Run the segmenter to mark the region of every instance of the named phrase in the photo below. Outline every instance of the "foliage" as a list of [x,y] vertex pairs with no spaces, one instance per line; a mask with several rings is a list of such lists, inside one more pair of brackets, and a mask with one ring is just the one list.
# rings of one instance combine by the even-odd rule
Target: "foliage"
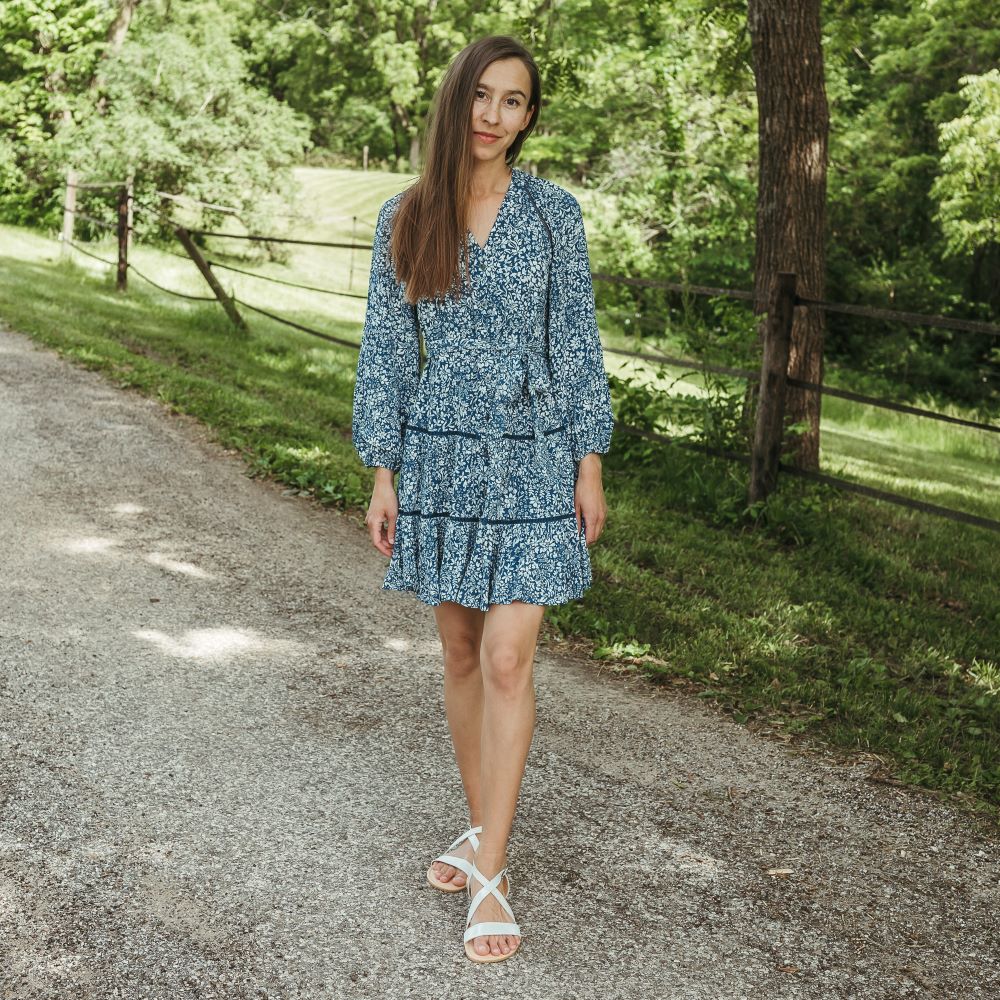
[[[942,171],[941,126],[963,114],[962,78],[990,71],[1000,50],[1000,27],[978,0],[937,0],[913,4],[904,0],[841,0],[827,7],[825,55],[832,116],[829,183],[828,298],[988,320],[1000,316],[1000,284],[996,280],[1000,248],[983,247],[973,256],[953,254],[942,226],[938,198],[949,188],[935,185]],[[827,356],[858,369],[872,368],[885,373],[907,366],[904,392],[939,391],[973,402],[983,388],[978,369],[990,357],[990,341],[832,316],[828,316]],[[969,213],[971,221],[990,209],[988,198],[970,197],[954,210]],[[957,230],[966,225],[956,214],[946,224]]]
[[78,96],[87,92],[104,48],[104,40],[114,10],[103,0],[37,3],[30,0],[10,0],[0,3],[0,44],[4,56],[0,63],[0,181],[0,217],[13,221],[38,221],[62,164],[54,163],[49,144],[60,128],[71,121],[79,103]]
[[966,105],[964,114],[940,126],[940,137],[944,152],[940,164],[941,172],[933,186],[933,192],[940,202],[939,218],[946,238],[948,250],[953,253],[972,252],[981,247],[1000,243],[1000,69],[994,69],[984,75],[963,77],[961,95]]
[[[667,436],[676,441],[719,450],[747,453],[749,437],[744,414],[744,391],[739,387],[710,373],[690,372],[675,375],[665,364],[656,371],[656,384],[635,377],[608,375],[617,404],[618,418],[623,424]],[[628,458],[644,462],[659,449],[644,439],[633,439],[620,442]],[[697,391],[678,391],[678,385],[689,381]]]
[[433,95],[451,58],[472,38],[491,33],[508,33],[515,12],[525,7],[523,0],[501,0],[487,11],[456,0],[415,0],[406,4],[376,0],[345,0],[334,5],[319,5],[303,0],[285,0],[279,8],[243,0],[233,0],[229,5],[238,10],[243,28],[241,44],[246,48],[256,83],[310,118],[313,143],[334,155],[333,163],[359,165],[366,145],[371,159],[395,169],[418,169],[420,142]]

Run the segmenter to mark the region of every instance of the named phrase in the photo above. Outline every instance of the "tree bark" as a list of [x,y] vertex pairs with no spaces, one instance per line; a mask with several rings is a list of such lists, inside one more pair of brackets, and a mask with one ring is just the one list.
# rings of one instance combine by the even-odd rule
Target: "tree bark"
[[[795,272],[799,296],[822,299],[825,287],[825,214],[829,114],[825,90],[819,0],[748,0],[748,24],[751,37],[758,108],[759,166],[754,273],[757,313],[765,309],[778,271]],[[795,311],[788,374],[800,379],[821,383],[823,368],[824,313],[820,310],[799,307]],[[791,459],[800,468],[819,469],[821,394],[789,387],[786,412],[791,422],[804,424],[809,428],[794,441]]]
[[[141,0],[120,0],[115,18],[108,30],[106,38],[106,46],[101,58],[101,63],[110,57],[117,56],[123,45],[134,14]],[[100,72],[100,63],[90,84],[90,90],[95,91],[101,87],[102,83]],[[106,107],[106,96],[102,94],[98,96],[97,107],[99,114],[104,114]]]
[[140,0],[122,0],[118,8],[116,17],[108,31],[107,40],[110,54],[116,55],[120,50],[123,44],[134,13],[139,4]]

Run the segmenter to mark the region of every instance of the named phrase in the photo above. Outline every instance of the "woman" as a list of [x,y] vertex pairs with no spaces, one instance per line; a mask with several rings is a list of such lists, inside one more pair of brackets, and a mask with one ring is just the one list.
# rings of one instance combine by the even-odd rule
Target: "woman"
[[[523,142],[535,126],[541,94],[538,70],[529,52],[510,36],[488,36],[469,45],[452,61],[434,99],[426,147],[426,167],[417,182],[382,205],[376,227],[366,315],[354,394],[353,442],[365,466],[375,467],[375,484],[366,520],[375,547],[390,559],[383,588],[413,592],[434,610],[444,653],[444,701],[471,825],[430,867],[427,881],[444,892],[469,891],[464,951],[475,962],[503,961],[517,950],[521,933],[508,902],[507,846],[535,721],[532,661],[545,607],[579,598],[592,582],[588,548],[601,534],[606,516],[600,455],[609,449],[613,423],[608,382],[596,322],[587,245],[579,203],[566,189],[514,167]],[[428,360],[420,370],[420,335]]]

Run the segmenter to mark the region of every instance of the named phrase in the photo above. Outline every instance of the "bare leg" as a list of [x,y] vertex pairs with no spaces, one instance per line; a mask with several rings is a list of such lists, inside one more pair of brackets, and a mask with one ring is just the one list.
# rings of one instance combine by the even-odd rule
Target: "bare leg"
[[[480,664],[480,649],[486,613],[451,602],[441,602],[434,610],[444,652],[444,696],[446,713],[456,758],[469,808],[470,826],[482,825],[481,784],[481,741],[483,706],[483,685]],[[466,875],[455,867],[435,861],[432,866],[438,880],[461,886],[466,882]],[[473,854],[472,845],[466,841],[455,850],[456,855],[472,860]]]
[[[487,879],[494,875],[507,863],[507,846],[535,723],[535,697],[533,677],[533,664],[538,632],[546,606],[516,601],[506,605],[492,605],[486,613],[482,639],[481,662],[484,696],[481,761],[483,832],[476,858],[477,867]],[[473,947],[479,955],[509,953],[518,943],[517,936],[491,935],[474,938]],[[477,908],[470,922],[509,921],[509,917],[493,896],[488,896]],[[477,881],[470,887],[474,895],[482,887]]]

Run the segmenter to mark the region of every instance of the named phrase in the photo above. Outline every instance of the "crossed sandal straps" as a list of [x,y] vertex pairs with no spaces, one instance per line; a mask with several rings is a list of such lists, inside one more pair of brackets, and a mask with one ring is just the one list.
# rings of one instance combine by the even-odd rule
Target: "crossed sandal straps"
[[451,893],[461,892],[465,889],[472,870],[472,864],[466,859],[447,853],[453,851],[468,838],[475,852],[479,849],[479,841],[477,834],[482,832],[482,826],[476,826],[471,828],[457,838],[444,853],[435,858],[434,862],[441,862],[452,866],[465,873],[467,881],[465,885],[455,885],[450,882],[444,882],[437,878],[432,865],[428,868],[427,875],[428,882],[435,888],[441,891]]
[[[467,957],[473,961],[480,963],[501,961],[510,957],[519,950],[520,940],[509,953],[497,955],[490,953],[483,955],[476,953],[472,942],[476,937],[494,935],[522,937],[518,923],[514,922],[514,914],[507,900],[498,887],[502,879],[506,876],[509,893],[511,884],[506,865],[489,880],[482,874],[473,860],[470,878],[474,877],[483,886],[471,900],[467,916],[464,946]],[[512,922],[486,921],[470,925],[474,912],[487,896],[493,894],[510,918]]]

